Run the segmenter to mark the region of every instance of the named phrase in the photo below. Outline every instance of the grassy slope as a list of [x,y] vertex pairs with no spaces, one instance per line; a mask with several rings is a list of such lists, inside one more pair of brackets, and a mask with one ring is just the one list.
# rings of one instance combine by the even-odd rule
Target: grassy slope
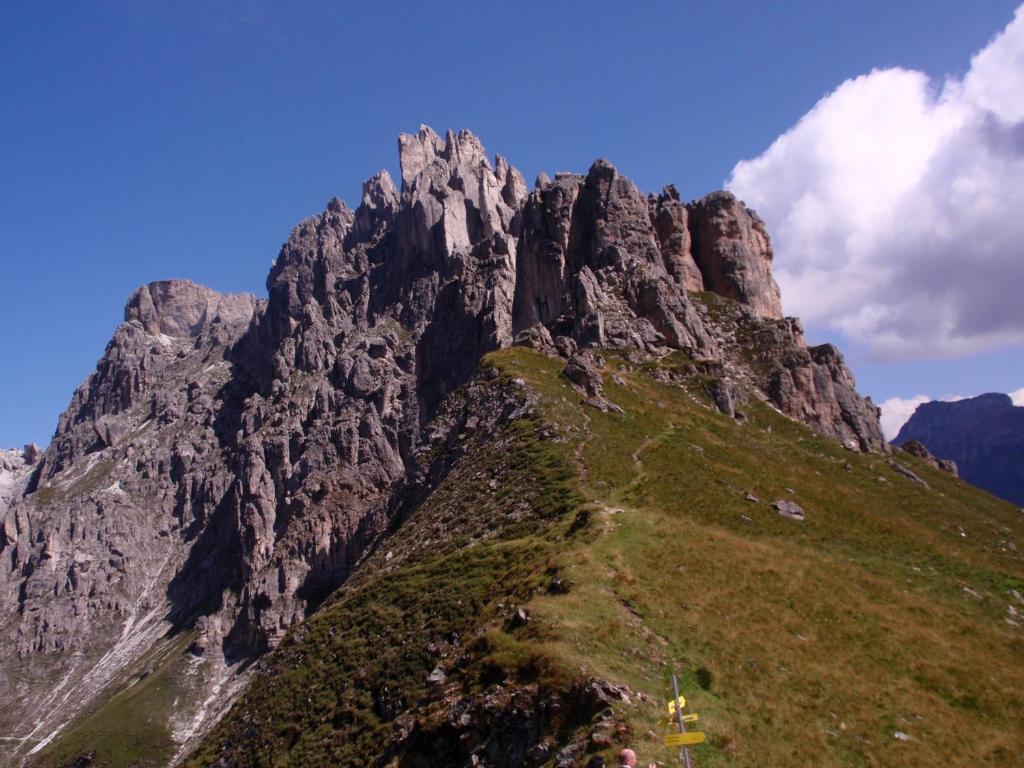
[[[566,553],[566,567],[582,587],[563,599],[538,601],[547,619],[564,630],[556,651],[571,663],[583,663],[656,696],[663,687],[663,661],[683,672],[690,707],[701,714],[710,743],[695,750],[703,765],[1024,765],[1024,678],[1022,629],[1006,623],[1009,589],[1024,585],[1024,558],[1011,544],[1023,546],[1024,519],[1015,508],[902,454],[896,458],[929,482],[929,490],[893,472],[883,457],[854,455],[757,403],[746,407],[750,420],[742,425],[696,404],[684,390],[659,384],[640,372],[618,371],[624,387],[606,379],[606,395],[625,409],[625,415],[592,413],[583,455],[587,470],[585,494],[604,508],[606,533],[585,550]],[[808,512],[805,523],[783,519],[769,508],[774,499],[794,499]],[[638,723],[643,753],[667,759],[672,754]],[[662,713],[653,707],[638,718],[650,725]],[[908,743],[893,738],[897,729],[911,736]]]
[[73,724],[42,752],[33,765],[39,768],[74,765],[88,755],[90,761],[77,763],[95,768],[158,768],[167,764],[175,752],[169,719],[179,698],[192,695],[188,669],[188,657],[184,651],[192,640],[192,634],[185,633],[161,641],[123,676],[124,680],[114,684],[112,694],[97,707]]
[[[699,712],[708,743],[692,750],[699,766],[903,766],[1024,764],[1024,629],[1006,623],[1009,589],[1024,590],[1024,520],[1017,509],[905,455],[896,457],[929,482],[929,490],[892,471],[882,455],[857,455],[754,402],[743,425],[714,412],[681,387],[664,384],[612,358],[606,371],[606,395],[626,412],[604,414],[579,405],[579,397],[558,375],[560,363],[519,348],[490,355],[488,363],[542,393],[541,417],[557,425],[566,442],[535,440],[530,421],[454,473],[388,547],[399,553],[444,509],[448,531],[473,530],[525,494],[548,505],[539,525],[497,528],[499,537],[467,547],[465,535],[431,556],[415,555],[389,571],[372,565],[286,643],[267,679],[238,706],[193,763],[209,764],[227,743],[235,760],[258,765],[362,765],[358,756],[379,753],[392,727],[372,698],[384,680],[402,708],[426,700],[425,675],[436,661],[425,648],[452,631],[481,633],[486,639],[464,658],[462,679],[484,685],[494,666],[553,685],[572,676],[600,675],[645,692],[655,701],[619,708],[643,757],[672,763],[675,753],[659,745],[666,668],[679,670],[691,711]],[[559,496],[580,493],[592,515],[588,530],[568,537],[566,526],[577,500],[555,507]],[[501,622],[501,609],[511,600],[525,601],[535,619],[516,631]],[[774,499],[793,499],[808,512],[804,523],[783,519],[769,508]],[[554,565],[575,585],[567,595],[550,595],[542,588]],[[501,492],[487,496],[484,482],[510,454],[517,470],[499,472]]]

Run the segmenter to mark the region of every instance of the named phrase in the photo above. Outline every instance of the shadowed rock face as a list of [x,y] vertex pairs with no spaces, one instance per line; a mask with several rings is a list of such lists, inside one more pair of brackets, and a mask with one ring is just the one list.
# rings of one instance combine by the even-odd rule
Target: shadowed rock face
[[[75,393],[51,443],[24,486],[0,511],[0,609],[4,617],[0,669],[20,668],[23,683],[0,694],[0,728],[42,739],[169,629],[192,627],[211,687],[227,663],[251,658],[272,647],[356,569],[364,553],[390,523],[400,500],[427,491],[428,479],[409,476],[416,449],[445,437],[427,426],[454,390],[467,382],[485,353],[524,338],[571,356],[577,349],[600,347],[654,357],[679,349],[696,359],[741,366],[725,355],[720,330],[697,310],[687,291],[707,289],[737,301],[749,324],[769,326],[771,373],[738,377],[794,418],[867,449],[881,446],[876,410],[854,390],[852,378],[835,349],[807,349],[795,321],[782,321],[777,288],[770,274],[771,251],[761,220],[724,192],[684,206],[673,188],[647,198],[609,163],[599,159],[586,175],[562,174],[528,191],[521,175],[499,156],[492,165],[477,138],[465,131],[442,138],[426,127],[399,138],[401,188],[384,171],[364,183],[361,205],[354,211],[336,199],[292,230],[267,278],[268,300],[226,295],[183,281],[155,282],[136,291],[97,369]],[[46,693],[62,675],[68,680],[59,717]]]
[[931,402],[920,405],[892,442],[901,446],[912,441],[918,441],[935,457],[954,461],[963,479],[1011,502],[1024,505],[1024,407],[1015,406],[1007,394],[991,393],[954,402]]

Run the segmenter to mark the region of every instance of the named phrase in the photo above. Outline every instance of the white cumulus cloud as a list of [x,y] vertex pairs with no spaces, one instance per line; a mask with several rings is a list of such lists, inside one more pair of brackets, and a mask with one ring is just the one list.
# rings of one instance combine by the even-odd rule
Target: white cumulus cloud
[[1022,388],[1010,393],[1011,400],[1013,401],[1014,405],[1024,407],[1024,386]]
[[885,438],[890,441],[895,438],[901,428],[909,419],[919,405],[931,401],[930,397],[922,395],[909,398],[894,397],[886,400],[879,406],[881,410],[880,424]]
[[1024,5],[1007,27],[973,58],[966,76],[937,83],[921,72],[898,68],[874,71],[841,84],[758,157],[737,163],[726,186],[763,215],[775,243],[775,270],[787,312],[802,316],[808,325],[840,331],[881,358],[959,355],[1004,345],[1024,343],[1024,303],[1019,296],[1024,280]]

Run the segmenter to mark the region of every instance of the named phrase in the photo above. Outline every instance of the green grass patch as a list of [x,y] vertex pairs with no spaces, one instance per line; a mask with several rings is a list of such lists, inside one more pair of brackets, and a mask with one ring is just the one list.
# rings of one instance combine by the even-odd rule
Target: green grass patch
[[60,735],[54,744],[45,749],[33,766],[68,768],[82,761],[91,768],[155,768],[165,766],[174,754],[176,747],[172,740],[169,717],[175,708],[175,703],[187,690],[182,681],[187,660],[185,650],[191,641],[191,635],[185,634],[163,642],[141,660],[125,682],[114,688],[114,692],[94,711],[81,719]]

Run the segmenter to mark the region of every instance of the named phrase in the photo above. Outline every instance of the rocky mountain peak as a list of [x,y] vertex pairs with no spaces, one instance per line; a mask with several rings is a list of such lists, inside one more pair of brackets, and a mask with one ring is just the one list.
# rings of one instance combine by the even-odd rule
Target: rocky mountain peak
[[237,328],[247,325],[256,307],[256,298],[249,294],[224,294],[186,280],[166,280],[151,283],[136,290],[128,300],[123,314],[126,323],[137,322],[150,336],[163,334],[173,337],[192,337],[200,335],[216,323]]
[[[398,139],[401,188],[383,171],[365,182],[356,211],[336,198],[291,231],[267,277],[268,300],[220,293],[183,280],[154,282],[135,291],[96,371],[78,388],[30,482],[0,507],[0,609],[13,617],[0,644],[0,666],[10,654],[74,653],[107,665],[91,679],[100,687],[169,630],[191,630],[195,655],[210,665],[200,678],[214,690],[228,664],[251,659],[274,646],[356,570],[366,554],[400,519],[400,511],[431,491],[444,466],[424,466],[422,457],[441,444],[452,445],[472,415],[458,393],[479,375],[482,355],[519,343],[567,360],[584,372],[601,353],[652,364],[673,354],[710,383],[716,405],[731,417],[744,397],[754,397],[861,450],[882,447],[876,408],[858,394],[841,357],[828,348],[808,349],[795,319],[782,319],[770,245],[761,220],[726,192],[684,205],[673,187],[648,197],[606,160],[595,161],[586,174],[559,173],[528,191],[523,176],[500,155],[490,164],[480,141],[466,130],[441,137],[425,126]],[[3,702],[10,725],[51,718],[31,696]],[[81,683],[87,668],[68,655],[60,672]],[[493,422],[519,407],[494,402]],[[54,671],[41,662],[25,673],[45,678]],[[594,387],[593,406],[609,407]]]
[[399,193],[388,171],[385,168],[362,184],[362,198],[361,205],[374,209],[388,208],[397,206],[399,199]]
[[398,138],[399,157],[403,190],[411,185],[414,179],[440,154],[444,151],[445,143],[429,126],[421,125],[417,134],[400,134]]
[[705,290],[703,276],[692,255],[692,237],[689,230],[687,207],[680,201],[679,193],[673,185],[667,185],[660,194],[648,196],[648,204],[652,221],[666,268],[673,279],[686,291],[699,292]]
[[892,442],[904,448],[917,441],[938,459],[955,462],[963,478],[995,495],[1018,504],[1024,504],[1024,407],[1016,406],[1009,395],[1002,393],[988,393],[955,401],[933,401],[920,404]]
[[606,159],[602,158],[597,158],[591,165],[587,174],[587,179],[596,182],[603,180],[610,181],[616,177],[617,171],[614,165]]
[[480,140],[468,131],[448,132],[444,141],[424,125],[416,135],[403,134],[399,139],[403,200],[411,210],[413,231],[404,233],[411,238],[410,247],[421,251],[428,250],[435,226],[446,254],[467,250],[483,240],[492,238],[504,251],[515,252],[511,229],[514,213],[525,194],[526,186],[521,174],[500,157],[492,169]]

